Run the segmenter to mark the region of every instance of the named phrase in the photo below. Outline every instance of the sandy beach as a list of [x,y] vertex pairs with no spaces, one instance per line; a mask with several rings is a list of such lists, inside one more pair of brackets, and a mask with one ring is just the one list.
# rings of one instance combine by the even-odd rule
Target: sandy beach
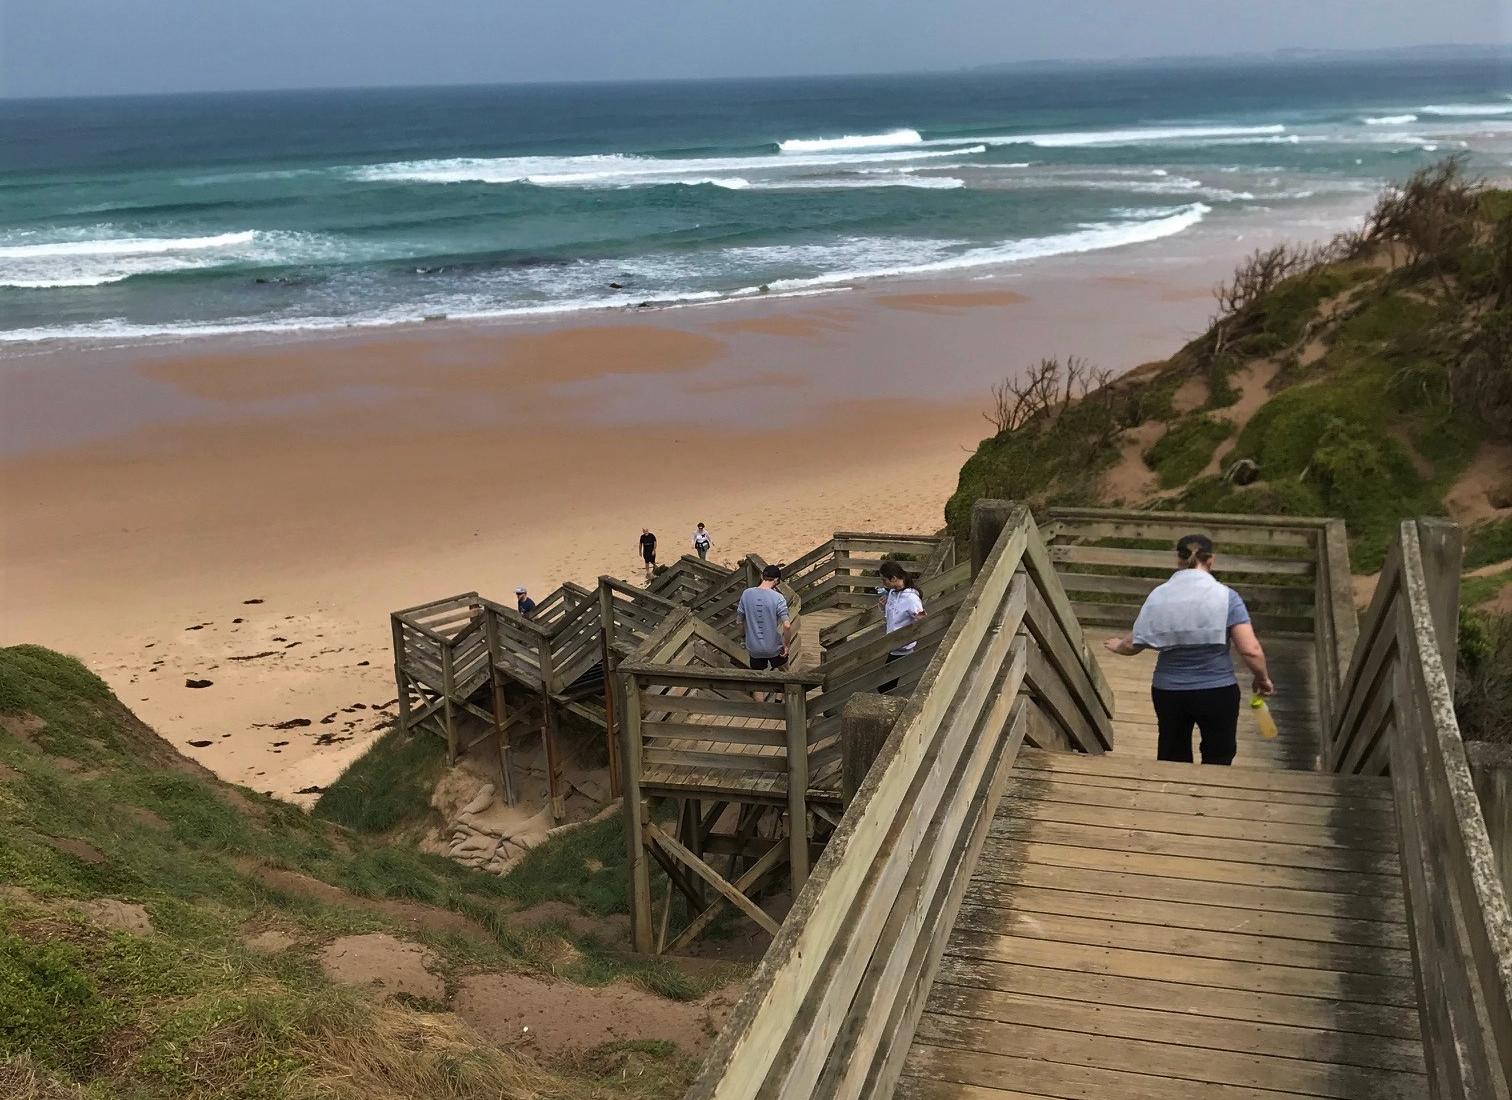
[[36,353],[0,361],[0,497],[6,504],[0,547],[0,644],[41,643],[79,656],[174,744],[227,779],[306,804],[372,741],[394,713],[387,612],[463,590],[507,600],[518,583],[541,595],[563,580],[637,576],[636,539],[644,525],[659,534],[664,561],[684,550],[696,521],[709,524],[718,561],[755,551],[772,561],[795,556],[836,530],[935,531],[964,456],[988,430],[980,415],[990,384],[1047,354],[1078,354],[1118,371],[1170,353],[1205,322],[1209,287],[1252,242],[1230,241],[1150,267],[1134,251],[1041,264],[1005,278],[925,284],[891,282],[841,294],[600,315],[530,325],[447,322],[278,341],[226,340]]

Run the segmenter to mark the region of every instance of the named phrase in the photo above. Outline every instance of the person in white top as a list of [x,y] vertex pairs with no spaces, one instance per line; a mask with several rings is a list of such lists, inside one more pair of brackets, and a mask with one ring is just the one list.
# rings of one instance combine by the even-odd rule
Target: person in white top
[[712,545],[712,541],[704,523],[700,522],[693,533],[692,538],[692,544],[699,558],[705,560]]
[[[878,570],[884,585],[880,605],[884,613],[885,633],[890,634],[920,621],[925,617],[925,610],[917,585],[917,577],[906,570],[897,561],[885,561]],[[892,650],[886,659],[889,663],[907,656],[916,649],[917,641],[911,641]],[[899,681],[894,679],[877,688],[880,693],[886,694],[896,687]]]

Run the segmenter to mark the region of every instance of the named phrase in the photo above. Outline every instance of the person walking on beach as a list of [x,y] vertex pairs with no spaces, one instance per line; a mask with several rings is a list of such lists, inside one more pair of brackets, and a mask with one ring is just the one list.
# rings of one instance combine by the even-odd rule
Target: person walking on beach
[[[884,561],[878,570],[884,585],[879,603],[884,615],[885,633],[890,634],[920,621],[925,617],[925,610],[917,585],[918,578],[896,561]],[[917,641],[913,641],[889,651],[886,662],[891,663],[909,655],[916,649]],[[878,693],[886,694],[898,686],[899,680],[894,678],[878,687]]]
[[704,523],[698,522],[692,537],[692,545],[700,560],[707,560],[708,553],[712,545],[712,541]]
[[1183,536],[1176,545],[1177,570],[1171,578],[1152,591],[1139,611],[1131,634],[1106,640],[1105,646],[1110,653],[1131,656],[1150,648],[1159,651],[1152,683],[1152,699],[1157,718],[1159,761],[1193,762],[1192,726],[1199,728],[1202,764],[1230,765],[1236,753],[1240,689],[1228,648],[1231,642],[1252,675],[1254,693],[1263,697],[1274,693],[1265,657],[1242,598],[1212,576],[1215,558],[1213,542],[1204,535]]
[[515,589],[517,601],[517,607],[520,614],[526,617],[532,616],[536,609],[536,603],[528,595],[527,590],[524,586],[520,586]]
[[647,528],[643,528],[639,541],[639,552],[644,564],[647,581],[651,578],[656,564],[656,554],[657,540],[655,535]]
[[[761,584],[744,590],[737,605],[737,626],[742,629],[750,666],[755,671],[786,668],[792,633],[789,605],[777,588],[781,578],[781,568],[776,565],[768,565],[763,568]],[[765,701],[766,693],[755,693],[757,702]]]

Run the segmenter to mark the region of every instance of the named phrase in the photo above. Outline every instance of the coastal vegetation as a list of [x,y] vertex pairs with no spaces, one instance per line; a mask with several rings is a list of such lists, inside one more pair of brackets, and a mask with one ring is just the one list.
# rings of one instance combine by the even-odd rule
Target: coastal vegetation
[[1512,486],[1476,470],[1476,456],[1503,454],[1512,443],[1512,194],[1467,176],[1460,158],[1448,158],[1385,190],[1359,227],[1317,247],[1279,246],[1252,254],[1216,292],[1209,328],[1170,358],[1108,380],[1081,360],[1048,360],[995,389],[989,419],[997,430],[966,462],[946,516],[953,529],[964,538],[972,502],[981,497],[1021,499],[1035,506],[1098,505],[1189,511],[1341,516],[1349,526],[1353,570],[1368,577],[1379,569],[1399,518],[1451,514],[1467,528],[1461,640],[1461,712],[1469,736],[1511,739],[1512,630],[1507,624],[1512,573]]
[[[662,1097],[681,1093],[692,1067],[687,1051],[667,1042],[608,1042],[548,1060],[478,1037],[483,1021],[446,1011],[458,990],[477,978],[546,979],[584,987],[614,983],[651,1003],[692,1002],[730,975],[715,967],[693,978],[668,964],[628,958],[603,938],[554,916],[530,921],[530,908],[545,899],[565,899],[589,913],[623,912],[624,851],[615,819],[544,845],[504,878],[472,872],[400,839],[415,802],[382,806],[349,829],[329,819],[349,816],[353,801],[319,816],[216,780],[145,727],[82,663],[37,646],[0,648],[0,955],[0,1095],[19,1098],[380,1097]],[[370,996],[365,975],[343,974],[339,946],[349,942],[386,946],[400,960],[423,959],[424,988]],[[375,756],[402,796],[419,793],[437,757],[423,740]]]

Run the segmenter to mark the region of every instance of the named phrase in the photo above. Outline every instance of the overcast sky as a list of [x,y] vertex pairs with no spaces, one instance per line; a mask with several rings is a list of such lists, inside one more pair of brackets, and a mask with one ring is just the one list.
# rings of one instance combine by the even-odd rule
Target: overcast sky
[[935,70],[1027,59],[1192,55],[1291,48],[1368,48],[1444,43],[1488,44],[1512,42],[1512,0],[428,0],[0,0],[0,95],[60,95],[268,88],[588,80]]

